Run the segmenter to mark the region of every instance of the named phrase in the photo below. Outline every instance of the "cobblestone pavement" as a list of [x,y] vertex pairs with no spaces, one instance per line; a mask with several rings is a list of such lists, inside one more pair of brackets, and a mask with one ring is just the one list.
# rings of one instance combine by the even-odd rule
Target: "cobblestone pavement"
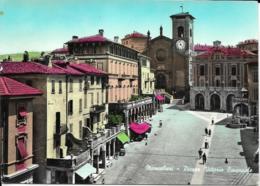
[[[241,175],[238,173],[227,174],[224,172],[215,173],[212,168],[210,173],[210,167],[219,167],[227,169],[228,167],[240,169],[245,169],[246,165],[245,161],[239,152],[241,152],[241,146],[237,145],[239,138],[239,129],[229,129],[222,125],[216,125],[214,129],[208,154],[209,158],[205,167],[198,171],[198,150],[204,142],[205,136],[204,129],[209,126],[212,116],[216,121],[226,117],[226,114],[220,113],[199,112],[178,110],[169,105],[165,105],[164,112],[160,113],[153,117],[151,123],[153,126],[152,131],[149,135],[148,140],[148,145],[145,145],[145,141],[138,142],[134,142],[125,145],[126,151],[126,155],[113,161],[113,166],[106,170],[105,179],[105,184],[187,184],[191,182],[195,174],[200,175],[199,183],[210,184],[227,184],[236,183],[235,180]],[[159,120],[163,120],[163,128],[158,128]],[[228,164],[223,163],[226,157],[230,160]]]

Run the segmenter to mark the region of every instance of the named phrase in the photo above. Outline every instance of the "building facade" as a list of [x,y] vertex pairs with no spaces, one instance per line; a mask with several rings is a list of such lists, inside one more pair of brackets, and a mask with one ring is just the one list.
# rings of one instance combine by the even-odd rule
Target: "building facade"
[[145,35],[135,31],[134,32],[125,36],[121,41],[122,45],[126,46],[127,47],[131,48],[141,53],[144,52],[144,51],[147,47],[147,40],[148,36]]
[[155,91],[155,82],[154,71],[150,66],[150,58],[141,54],[139,54],[139,87],[140,95],[148,95],[153,96]]
[[170,16],[172,20],[172,38],[169,38],[163,35],[163,29],[164,28],[160,27],[160,35],[150,40],[150,35],[148,35],[149,41],[148,39],[147,50],[143,53],[151,58],[151,66],[154,70],[155,68],[156,85],[155,85],[157,89],[164,89],[171,94],[175,93],[176,97],[184,98],[185,97],[188,102],[189,96],[189,87],[191,84],[191,52],[193,48],[193,23],[195,18],[187,12]]
[[36,89],[14,80],[6,77],[0,76],[0,94],[1,98],[0,115],[1,120],[0,133],[0,138],[1,140],[0,145],[0,149],[1,157],[0,155],[1,167],[1,181],[4,183],[33,183],[33,175],[34,171],[38,168],[38,164],[33,163],[34,150],[33,152],[33,143],[38,139],[33,137],[33,129],[35,126],[33,120],[33,115],[34,115],[32,102],[33,98],[42,94],[40,90]]
[[253,61],[257,58],[255,54],[251,52],[246,50],[242,50],[236,47],[227,47],[221,46],[220,41],[216,41],[212,47],[206,47],[204,52],[200,52],[192,61],[193,86],[192,86],[190,91],[191,105],[191,109],[204,110],[213,110],[229,112],[233,112],[236,106],[233,103],[235,99],[241,97],[242,92],[246,86],[246,70],[245,66],[247,62]]
[[[96,170],[93,172],[96,173],[97,166],[94,166],[93,148],[98,147],[101,145],[106,146],[107,139],[112,140],[110,135],[105,134],[105,126],[107,123],[107,115],[108,107],[106,103],[106,85],[107,79],[105,73],[87,64],[74,64],[70,65],[63,62],[49,62],[45,65],[33,62],[10,62],[2,63],[4,74],[25,83],[38,88],[43,92],[43,95],[33,100],[35,116],[34,118],[35,126],[33,134],[38,139],[33,143],[34,156],[33,161],[40,165],[35,174],[34,183],[83,183],[88,182],[89,174],[83,181],[81,176],[77,177],[77,170],[84,165],[89,166]],[[106,139],[96,146],[92,145],[104,138]],[[75,166],[70,163],[78,160],[79,166]],[[115,139],[120,130],[113,133]],[[73,170],[68,171],[68,167],[72,166]]]
[[108,88],[107,97],[108,103],[123,102],[127,102],[131,97],[131,95],[138,95],[138,64],[137,51],[124,46],[116,42],[111,41],[103,36],[103,30],[99,30],[99,34],[92,36],[80,38],[74,37],[71,41],[67,42],[70,54],[77,58],[77,59],[83,63],[88,63],[92,65],[101,70],[105,71],[108,75]]

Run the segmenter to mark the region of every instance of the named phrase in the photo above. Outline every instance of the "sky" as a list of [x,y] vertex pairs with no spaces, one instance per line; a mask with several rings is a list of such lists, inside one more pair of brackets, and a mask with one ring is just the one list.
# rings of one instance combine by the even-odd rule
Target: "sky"
[[146,34],[149,29],[152,38],[159,36],[159,27],[163,26],[163,34],[171,38],[172,36],[172,24],[169,16],[181,12],[181,4],[184,8],[183,11],[188,12],[196,18],[194,22],[194,43],[207,44],[211,44],[215,40],[219,40],[225,45],[236,45],[237,43],[246,39],[258,39],[258,7],[256,1],[203,1],[195,0],[191,1],[159,0],[0,0],[0,54],[22,52],[26,50],[31,51],[50,51],[57,48],[61,48],[65,42],[71,39],[72,35],[76,35],[80,37],[88,36],[97,34],[99,29],[104,29],[104,35],[109,39],[113,39],[116,35],[121,39],[127,34],[137,31]]

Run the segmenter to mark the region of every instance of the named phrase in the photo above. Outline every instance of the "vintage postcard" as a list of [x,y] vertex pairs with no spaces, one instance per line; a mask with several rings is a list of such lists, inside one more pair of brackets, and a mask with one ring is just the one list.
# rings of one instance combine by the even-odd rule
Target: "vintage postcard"
[[258,3],[254,1],[199,1],[150,0],[0,0],[0,165],[1,184],[94,184],[127,185],[150,184],[185,185],[259,185],[259,161],[258,50],[259,27],[258,12]]

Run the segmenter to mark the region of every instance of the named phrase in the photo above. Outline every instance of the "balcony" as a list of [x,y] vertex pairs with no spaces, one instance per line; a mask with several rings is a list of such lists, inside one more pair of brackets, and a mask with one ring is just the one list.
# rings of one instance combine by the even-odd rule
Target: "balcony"
[[17,124],[18,126],[22,124],[26,124],[27,123],[27,119],[25,118],[18,119],[17,117]]
[[109,110],[111,107],[112,111],[113,109],[120,110],[126,110],[124,109],[128,110],[132,108],[137,107],[144,105],[153,103],[152,99],[151,97],[148,97],[134,101],[121,103],[110,103],[109,106]]
[[70,156],[70,155],[64,158],[48,158],[47,161],[47,166],[51,167],[55,167],[67,169],[72,169],[76,168],[76,167],[84,162],[89,160],[91,159],[90,152],[88,149],[77,156]]
[[95,105],[90,108],[90,113],[94,114],[98,114],[105,111],[106,109],[106,105],[104,104],[102,105]]
[[231,100],[235,103],[248,103],[249,99],[248,101],[248,98],[243,98],[235,97]]

